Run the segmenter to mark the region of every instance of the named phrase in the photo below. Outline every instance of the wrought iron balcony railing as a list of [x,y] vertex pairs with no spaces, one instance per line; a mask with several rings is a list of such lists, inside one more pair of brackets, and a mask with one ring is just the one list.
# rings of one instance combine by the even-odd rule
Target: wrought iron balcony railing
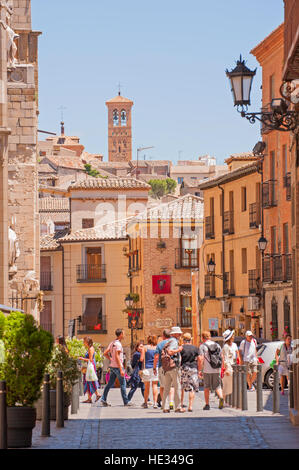
[[224,224],[223,233],[226,234],[233,234],[234,232],[234,212],[232,211],[227,211],[225,212],[224,213]]
[[260,271],[256,269],[252,270],[249,270],[248,273],[248,280],[249,290],[249,294],[259,294],[261,289],[261,284]]
[[252,228],[258,228],[261,222],[261,214],[260,205],[257,203],[253,203],[249,205],[249,227]]
[[205,238],[208,239],[214,239],[215,237],[214,218],[214,216],[207,216],[205,219]]
[[291,200],[291,174],[289,171],[284,177],[284,186],[286,189],[286,200]]
[[77,265],[76,273],[77,277],[77,282],[79,283],[90,282],[107,282],[106,275],[106,265],[100,265],[84,264],[82,265]]
[[287,282],[292,280],[292,259],[291,254],[284,254],[280,255],[274,254],[267,254],[264,258],[263,281],[267,283],[280,282]]
[[277,181],[275,180],[269,180],[263,183],[263,207],[265,208],[269,208],[277,206]]
[[52,291],[53,289],[52,279],[53,280],[52,272],[41,272],[40,275],[40,289],[43,291]]
[[215,277],[211,275],[205,275],[205,297],[214,298],[215,296]]
[[189,311],[188,307],[179,307],[181,308],[177,308],[177,325],[184,328],[191,328],[192,326],[192,311],[191,306]]
[[79,317],[77,329],[77,334],[105,334],[107,333],[107,329],[106,316],[104,315],[99,315],[97,319],[87,317],[89,316],[87,315],[81,315],[83,316]]
[[192,250],[192,252],[188,252],[183,248],[177,248],[175,251],[175,268],[177,269],[190,268],[195,268],[199,267],[199,250],[197,249]]

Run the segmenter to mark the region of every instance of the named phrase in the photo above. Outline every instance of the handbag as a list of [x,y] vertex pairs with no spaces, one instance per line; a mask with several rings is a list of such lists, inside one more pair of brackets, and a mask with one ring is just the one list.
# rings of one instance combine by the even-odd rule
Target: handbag
[[98,378],[95,372],[93,364],[89,361],[87,366],[86,375],[86,381],[90,381],[93,382],[98,380]]
[[[150,370],[145,368],[145,356],[144,354],[143,367],[139,372],[139,375],[141,379],[142,380],[146,379],[150,377]],[[146,351],[145,352],[146,354]]]
[[82,374],[86,374],[87,368],[88,367],[84,364],[81,368],[81,372]]

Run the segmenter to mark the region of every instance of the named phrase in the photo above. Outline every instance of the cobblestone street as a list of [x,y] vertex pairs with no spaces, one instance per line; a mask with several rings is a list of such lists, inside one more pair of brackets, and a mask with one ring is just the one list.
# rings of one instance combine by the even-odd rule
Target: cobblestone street
[[139,408],[143,400],[138,390],[132,400],[135,406],[131,408],[121,406],[120,390],[114,388],[109,395],[109,401],[112,406],[107,408],[100,407],[99,403],[90,405],[81,403],[79,413],[70,416],[63,429],[56,429],[55,421],[51,423],[51,438],[40,438],[41,423],[38,423],[33,433],[33,449],[190,449],[299,449],[299,429],[292,426],[288,420],[287,395],[281,398],[281,414],[272,415],[272,401],[271,392],[264,390],[264,411],[260,413],[255,412],[256,400],[256,393],[248,393],[248,404],[249,410],[244,412],[227,407],[222,410],[218,410],[218,400],[213,394],[210,401],[211,411],[203,411],[203,390],[196,395],[193,413],[179,414],[172,412],[164,416],[160,409],[156,410],[152,408],[146,409]]

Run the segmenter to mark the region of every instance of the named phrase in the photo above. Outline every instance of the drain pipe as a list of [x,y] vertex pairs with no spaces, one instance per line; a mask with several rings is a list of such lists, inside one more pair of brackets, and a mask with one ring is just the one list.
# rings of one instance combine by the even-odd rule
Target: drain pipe
[[218,183],[218,187],[222,192],[222,202],[221,206],[222,226],[222,258],[221,263],[222,267],[223,283],[223,291],[224,293],[225,281],[225,245],[224,226],[224,188],[219,184]]

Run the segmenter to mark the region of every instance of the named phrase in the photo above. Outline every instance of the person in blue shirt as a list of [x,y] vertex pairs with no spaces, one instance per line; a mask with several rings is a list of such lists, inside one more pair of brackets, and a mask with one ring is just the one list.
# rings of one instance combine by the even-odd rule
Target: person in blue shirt
[[128,394],[128,398],[130,402],[137,388],[140,388],[143,396],[144,398],[144,391],[145,387],[143,382],[140,377],[139,372],[142,368],[142,363],[140,360],[141,353],[142,349],[142,343],[138,342],[135,347],[135,351],[132,357],[131,365],[133,369],[133,372],[128,382],[131,388],[129,393]]
[[[159,342],[156,347],[154,362],[154,373],[157,373],[157,365],[158,367],[158,376],[160,387],[160,394],[161,400],[163,399],[164,385],[164,372],[162,368],[161,358],[161,354],[164,347],[171,339],[170,335],[170,331],[169,329],[165,329],[162,334],[162,341]],[[174,391],[173,387],[172,387],[169,394],[169,405],[170,409],[173,409],[173,401]]]
[[152,383],[153,402],[154,400],[153,407],[158,408],[157,402],[158,394],[158,382],[157,371],[154,370],[154,359],[157,343],[157,337],[154,335],[150,335],[147,339],[147,345],[143,346],[142,347],[140,360],[143,364],[143,368],[142,379],[145,385],[144,396],[144,402],[142,406],[144,408],[148,408],[148,401],[150,390],[150,386]]

